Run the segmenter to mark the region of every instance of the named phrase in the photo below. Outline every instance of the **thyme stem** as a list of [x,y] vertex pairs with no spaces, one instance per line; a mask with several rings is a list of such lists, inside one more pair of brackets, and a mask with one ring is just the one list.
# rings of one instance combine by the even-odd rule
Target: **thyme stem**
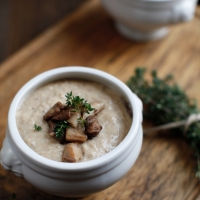
[[150,133],[151,132],[155,132],[157,131],[170,129],[175,128],[182,126],[184,126],[184,133],[186,133],[188,128],[192,123],[200,121],[200,113],[196,114],[191,114],[188,118],[187,120],[183,120],[175,122],[173,122],[162,125],[151,128],[146,129],[144,130],[144,134]]

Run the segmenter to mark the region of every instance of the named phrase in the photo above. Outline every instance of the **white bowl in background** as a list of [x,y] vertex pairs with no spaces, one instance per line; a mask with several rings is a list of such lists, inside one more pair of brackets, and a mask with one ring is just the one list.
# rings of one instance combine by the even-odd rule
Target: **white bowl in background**
[[192,20],[196,6],[198,0],[100,0],[110,15],[114,18],[116,27],[119,32],[124,36],[130,39],[138,41],[146,41],[155,39],[159,39],[165,36],[168,32],[167,26],[169,25]]
[[[134,164],[139,154],[142,143],[142,104],[139,98],[122,82],[113,76],[102,71],[85,67],[61,67],[43,73],[37,76],[24,85],[15,96],[10,107],[8,117],[8,125],[5,139],[0,153],[1,163],[5,169],[13,171],[16,175],[21,176],[30,183],[36,187],[48,193],[59,196],[68,197],[80,197],[89,195],[100,191],[107,188],[116,182],[124,176]],[[103,156],[89,161],[77,163],[66,163],[54,161],[41,156],[28,147],[19,134],[16,123],[16,112],[18,107],[23,101],[27,95],[40,86],[53,81],[64,78],[72,78],[83,79],[97,82],[105,85],[119,92],[128,102],[133,113],[133,120],[129,131],[124,139],[115,149]]]

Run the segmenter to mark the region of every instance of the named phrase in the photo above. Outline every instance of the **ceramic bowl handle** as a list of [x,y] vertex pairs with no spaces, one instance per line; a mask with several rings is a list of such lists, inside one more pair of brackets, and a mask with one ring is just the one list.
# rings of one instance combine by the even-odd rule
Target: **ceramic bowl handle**
[[185,1],[181,1],[183,2],[179,4],[171,10],[172,14],[172,20],[174,23],[183,22],[189,21],[193,19],[194,14],[197,3],[197,0],[183,0]]
[[0,162],[1,164],[5,170],[9,170],[13,172],[16,175],[21,177],[23,176],[22,169],[22,164],[20,160],[14,155],[13,150],[12,150],[9,142],[7,136],[6,136],[3,143],[3,146],[0,152]]

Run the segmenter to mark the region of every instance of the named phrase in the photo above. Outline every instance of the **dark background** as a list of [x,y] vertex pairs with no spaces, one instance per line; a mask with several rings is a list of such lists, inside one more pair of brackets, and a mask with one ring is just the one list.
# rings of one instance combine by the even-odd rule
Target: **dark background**
[[9,56],[11,55],[28,42],[51,25],[55,23],[60,19],[70,13],[84,2],[84,0],[0,0],[0,63]]

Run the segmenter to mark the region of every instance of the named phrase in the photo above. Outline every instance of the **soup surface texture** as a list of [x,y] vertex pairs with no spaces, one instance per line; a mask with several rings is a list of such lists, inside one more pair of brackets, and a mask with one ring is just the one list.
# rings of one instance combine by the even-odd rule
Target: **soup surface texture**
[[[25,100],[19,108],[18,108],[16,116],[17,125],[20,135],[28,146],[37,153],[49,159],[57,161],[61,161],[63,152],[65,145],[61,144],[53,137],[47,133],[49,128],[47,122],[43,118],[44,114],[57,102],[59,101],[64,104],[66,100],[65,95],[72,91],[74,95],[84,98],[88,103],[96,101],[102,101],[106,107],[99,113],[97,115],[98,120],[102,127],[102,129],[96,137],[81,144],[81,149],[83,153],[83,156],[80,161],[87,161],[101,156],[111,151],[124,139],[130,128],[132,120],[126,109],[124,104],[120,96],[109,88],[97,83],[78,80],[63,80],[46,84],[33,91]],[[34,130],[34,124],[42,127],[42,130],[38,131]]]

